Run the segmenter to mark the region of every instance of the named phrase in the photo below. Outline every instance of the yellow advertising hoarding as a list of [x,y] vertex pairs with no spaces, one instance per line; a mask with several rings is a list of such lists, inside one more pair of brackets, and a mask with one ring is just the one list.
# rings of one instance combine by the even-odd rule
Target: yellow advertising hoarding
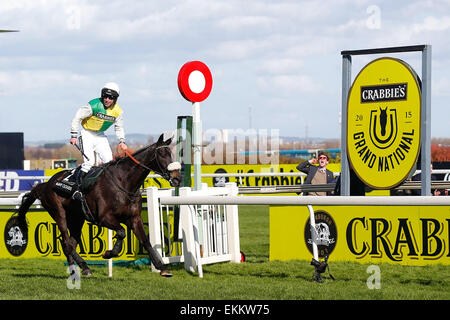
[[[421,207],[401,206],[314,206],[318,242],[319,256],[329,255],[330,261],[351,261],[365,263],[379,263],[384,262],[405,265],[450,264],[450,206],[426,206]],[[270,260],[312,260],[312,244],[309,220],[309,212],[306,206],[270,206]]]
[[[207,183],[209,187],[216,186],[220,183],[231,182],[235,182],[239,186],[261,186],[284,185],[299,185],[303,182],[300,176],[264,176],[264,173],[300,173],[300,171],[296,168],[299,163],[303,161],[299,159],[298,164],[282,164],[276,165],[272,164],[262,165],[251,164],[221,165],[206,165],[202,166],[202,173],[208,174],[231,173],[256,173],[261,174],[261,176],[241,177],[230,177],[219,179],[221,178],[206,177],[202,178],[202,182]],[[333,172],[340,172],[340,164],[332,163],[327,166],[327,169]]]
[[[301,172],[295,168],[298,164],[263,165],[241,164],[235,165],[202,165],[202,174],[235,173],[260,173],[262,176],[240,177],[202,177],[202,182],[207,183],[209,187],[220,186],[227,182],[235,182],[239,186],[261,186],[284,185],[299,185],[303,182],[300,176],[264,176],[264,173],[290,173],[294,172],[299,173]],[[161,178],[147,178],[144,183],[144,187],[154,186],[160,188],[170,188],[170,183]],[[332,163],[327,166],[327,169],[333,172],[340,172],[340,164]],[[193,187],[193,180],[191,180],[192,185]],[[298,160],[300,162],[305,160]]]
[[[299,173],[301,172],[297,169],[298,163],[296,164],[262,165],[253,165],[249,164],[241,165],[206,165],[202,166],[202,173],[260,173],[262,176],[238,177],[221,178],[211,177],[203,177],[201,182],[207,183],[209,187],[217,186],[221,183],[230,182],[235,182],[239,186],[271,186],[278,185],[282,186],[287,185],[300,185],[302,182],[302,176],[264,176],[264,173]],[[389,190],[373,190],[366,193],[366,195],[373,196],[386,196],[390,194]],[[340,173],[340,163],[331,163],[327,165],[327,169],[333,172]],[[286,193],[282,195],[298,195],[295,193]],[[303,161],[299,159],[299,163]]]
[[[0,228],[3,232],[4,236],[0,243],[0,258],[27,258],[46,257],[56,259],[66,259],[62,249],[61,240],[61,234],[56,223],[44,209],[32,209],[27,213],[28,231],[27,235],[20,230],[11,225],[10,219],[13,215],[13,209],[8,209],[4,207],[0,209]],[[105,261],[101,256],[108,248],[108,233],[106,228],[100,227],[89,222],[85,222],[82,231],[81,242],[77,250],[81,257],[89,261],[101,260]],[[132,230],[122,224],[126,231],[126,237],[124,240],[122,250],[119,255],[115,260],[135,260],[141,258],[148,257],[147,253],[144,248],[140,245]],[[170,234],[172,255],[178,249],[174,247],[180,244],[173,241],[173,211],[169,215],[169,223],[164,223],[165,247],[168,254],[169,247],[168,234]],[[146,232],[148,235],[148,219],[147,210],[143,210],[142,215]],[[164,216],[164,222],[168,219]]]
[[347,111],[347,135],[348,157],[352,167],[360,179],[367,185],[374,189],[390,189],[402,183],[415,168],[420,146],[421,102],[421,92],[418,77],[412,68],[404,61],[393,58],[380,58],[371,62],[362,69],[355,79],[349,93]]

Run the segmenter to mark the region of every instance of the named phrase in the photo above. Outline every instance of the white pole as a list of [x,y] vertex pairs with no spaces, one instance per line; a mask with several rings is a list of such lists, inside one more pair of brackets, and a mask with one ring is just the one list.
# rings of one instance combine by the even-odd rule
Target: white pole
[[196,206],[192,206],[191,215],[194,233],[195,252],[197,263],[197,269],[199,276],[199,278],[203,278],[202,257],[201,258],[200,243],[198,233],[199,227],[197,222],[198,222],[196,209],[197,207]]
[[[184,267],[186,271],[193,273],[197,271],[197,267],[200,255],[197,254],[196,241],[197,230],[194,229],[194,221],[193,214],[190,210],[194,207],[184,206],[180,206],[180,223],[182,227],[181,231],[183,243]],[[187,187],[181,187],[179,191],[180,196],[187,196],[191,193],[191,188]]]
[[[160,208],[158,200],[159,198],[159,192],[158,188],[154,187],[146,187],[147,197],[147,209],[148,213],[149,235],[149,240],[155,250],[162,256],[162,246],[161,231]],[[155,267],[153,263],[151,263],[151,270],[154,272],[160,272]]]
[[[192,136],[193,160],[194,186],[193,190],[202,190],[201,175],[202,153],[202,124],[200,118],[200,106],[199,102],[193,102],[192,107],[192,113],[193,117],[192,119],[193,123],[192,125],[193,129]],[[197,223],[199,232],[198,237],[199,245],[203,245],[203,222],[201,216],[200,216]],[[202,278],[202,269],[200,261],[199,264],[199,272]]]
[[[228,244],[229,251],[232,255],[232,262],[240,263],[241,258],[240,249],[239,227],[239,223],[238,206],[236,205],[227,205],[225,208],[225,212],[227,216],[227,220]],[[226,187],[228,188],[229,192],[232,196],[237,196],[238,192],[238,188],[236,183],[232,183],[228,182],[230,183],[226,183]]]
[[317,238],[317,234],[315,226],[315,220],[314,211],[311,205],[309,205],[307,206],[310,214],[310,218],[311,236],[313,252],[313,256],[316,261],[319,261],[318,256]]
[[[112,242],[113,242],[112,237],[112,230],[108,229],[108,250],[112,250],[113,247]],[[111,257],[109,260],[108,258],[108,276],[111,277],[112,277],[112,274],[113,262]]]
[[201,175],[202,153],[202,125],[200,117],[200,106],[199,102],[195,102],[192,104],[193,124],[193,138],[192,144],[194,156],[193,154],[194,179],[194,190],[201,190]]

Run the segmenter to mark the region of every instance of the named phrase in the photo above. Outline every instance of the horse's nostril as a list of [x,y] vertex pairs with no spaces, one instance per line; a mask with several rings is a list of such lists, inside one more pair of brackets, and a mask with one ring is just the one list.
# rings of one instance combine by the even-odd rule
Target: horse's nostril
[[178,177],[173,177],[170,181],[171,186],[176,187],[180,185],[181,181],[182,180]]

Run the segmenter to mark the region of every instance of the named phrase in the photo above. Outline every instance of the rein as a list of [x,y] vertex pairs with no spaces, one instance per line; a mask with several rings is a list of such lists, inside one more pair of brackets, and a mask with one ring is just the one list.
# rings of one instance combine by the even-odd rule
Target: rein
[[[157,150],[163,148],[170,148],[169,146],[164,145],[156,147],[155,148],[155,152],[154,157],[149,161],[151,162],[156,159],[156,163],[158,167],[159,171],[154,170],[143,164],[140,161],[133,157],[133,155],[127,150],[122,150],[126,157],[128,157],[139,166],[147,170],[152,171],[153,171],[158,174],[162,177],[168,180],[170,178],[169,174],[165,173],[157,159]],[[121,151],[118,145],[116,148],[117,153],[120,157]]]
[[[132,155],[128,150],[124,150],[125,157],[126,156],[130,158],[130,159],[138,165],[142,167],[147,170],[152,171],[150,168],[142,164],[136,159],[132,156]],[[119,149],[120,149],[117,145],[116,150],[117,153],[120,157],[120,153]],[[155,153],[155,157],[156,159],[156,155]]]

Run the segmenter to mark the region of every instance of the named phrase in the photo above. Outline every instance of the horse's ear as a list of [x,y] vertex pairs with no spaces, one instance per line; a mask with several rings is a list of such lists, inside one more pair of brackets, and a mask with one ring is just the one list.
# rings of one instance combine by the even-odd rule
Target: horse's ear
[[157,142],[157,145],[162,145],[164,142],[164,134],[161,134]]

